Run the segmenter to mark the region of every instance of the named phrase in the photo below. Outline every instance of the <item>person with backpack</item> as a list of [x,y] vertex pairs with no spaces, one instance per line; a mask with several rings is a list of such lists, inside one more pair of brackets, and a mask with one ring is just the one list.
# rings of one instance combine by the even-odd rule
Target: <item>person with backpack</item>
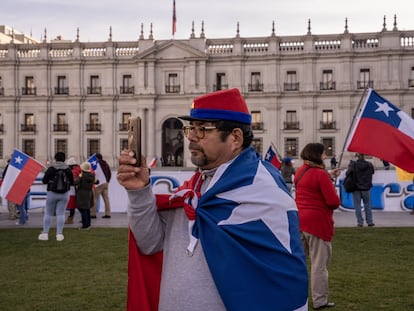
[[111,211],[109,198],[109,194],[108,190],[111,177],[111,170],[107,162],[103,159],[102,154],[96,152],[96,157],[100,165],[105,176],[106,181],[100,183],[94,190],[94,205],[91,211],[91,218],[96,218],[97,209],[97,205],[99,200],[99,196],[101,195],[103,199],[105,206],[105,215],[101,217],[105,219],[107,218],[111,218]]
[[76,204],[81,214],[82,226],[78,229],[84,229],[88,230],[91,225],[91,219],[90,210],[94,205],[94,199],[93,188],[94,184],[98,182],[96,179],[95,175],[91,170],[91,166],[89,162],[85,162],[80,165],[81,171],[78,177],[74,182],[76,191]]
[[62,152],[57,152],[54,157],[55,161],[46,171],[41,182],[47,185],[46,207],[45,208],[43,222],[43,231],[38,237],[39,240],[45,241],[49,239],[49,233],[51,222],[51,217],[56,215],[56,241],[64,241],[63,229],[65,220],[65,211],[69,198],[69,194],[70,186],[74,184],[73,175],[71,170],[65,162],[66,155]]

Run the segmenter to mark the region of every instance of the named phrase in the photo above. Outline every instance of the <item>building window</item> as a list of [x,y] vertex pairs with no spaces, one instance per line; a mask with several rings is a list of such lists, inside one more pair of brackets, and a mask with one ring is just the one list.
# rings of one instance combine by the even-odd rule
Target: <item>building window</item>
[[335,155],[335,138],[329,137],[324,137],[326,138],[321,138],[321,143],[324,145],[325,149],[326,156],[330,158],[331,157],[334,155]]
[[22,95],[36,95],[36,88],[34,83],[34,79],[33,76],[26,76],[25,79],[25,85],[22,89]]
[[252,129],[255,130],[263,130],[263,124],[261,116],[261,112],[259,111],[251,111],[252,121]]
[[90,85],[88,88],[87,93],[90,94],[101,94],[101,88],[100,83],[99,76],[95,75],[91,75],[90,78]]
[[0,78],[0,96],[3,96],[4,94],[4,89],[1,75]]
[[322,119],[320,123],[320,129],[335,129],[336,127],[335,121],[333,119],[333,110],[323,110],[322,113]]
[[299,129],[299,121],[297,121],[297,115],[296,111],[295,111],[290,110],[286,111],[286,120],[284,123],[284,129],[287,130],[292,130]]
[[262,138],[253,138],[252,145],[256,152],[257,153],[263,155],[263,145]]
[[53,125],[53,128],[54,132],[67,132],[68,130],[68,124],[66,118],[66,114],[64,113],[57,113],[56,118],[56,124]]
[[67,139],[56,139],[54,143],[55,143],[55,153],[59,152],[63,152],[66,156],[68,153],[68,144]]
[[287,81],[288,82],[284,83],[284,91],[298,91],[299,89],[299,82],[297,82],[297,76],[296,71],[287,71]]
[[68,95],[69,93],[69,89],[67,86],[67,81],[66,76],[58,76],[57,79],[57,87],[55,87],[55,94],[58,95]]
[[3,133],[4,131],[4,126],[2,114],[0,112],[0,133]]
[[3,159],[4,157],[4,152],[3,143],[3,139],[0,139],[0,158]]
[[411,108],[411,118],[414,118],[414,108]]
[[101,131],[101,125],[99,122],[99,114],[97,113],[90,113],[89,116],[89,122],[87,125],[87,131]]
[[127,131],[128,129],[128,120],[131,116],[131,113],[122,113],[122,119],[120,124],[119,125],[119,131]]
[[224,73],[216,73],[216,82],[213,86],[213,90],[216,91],[226,89],[228,89],[227,79],[226,78],[226,74]]
[[28,113],[24,115],[24,122],[25,123],[21,124],[21,131],[24,132],[35,132],[36,130],[36,125],[34,119],[34,114]]
[[123,94],[133,94],[134,92],[134,87],[132,81],[132,76],[130,75],[123,75],[122,80],[122,85],[120,88],[120,93]]
[[373,82],[374,81],[370,80],[370,69],[366,68],[361,68],[363,69],[360,69],[359,79],[357,82],[357,87],[358,89],[373,88]]
[[96,153],[100,153],[100,140],[98,139],[88,139],[87,142],[87,152],[89,156],[90,156]]
[[168,81],[166,86],[165,87],[165,92],[168,93],[179,93],[180,91],[180,85],[178,79],[178,74],[176,73],[169,73],[168,76]]
[[251,81],[248,87],[249,92],[258,91],[263,91],[263,83],[261,83],[261,73],[259,72],[252,72],[251,75]]
[[[414,86],[414,67],[411,67],[410,75],[410,79],[408,81],[408,87],[413,88]],[[0,82],[0,87],[1,87],[1,80]],[[0,88],[0,92],[1,92],[1,88]]]
[[288,157],[292,157],[297,158],[298,156],[298,138],[285,138],[285,155]]
[[122,139],[120,139],[120,151],[128,149],[128,139],[124,138]]
[[333,80],[333,71],[331,70],[323,70],[322,75],[322,81],[320,84],[320,90],[335,90],[336,88],[336,84]]
[[35,140],[33,139],[23,139],[22,142],[22,151],[31,157],[35,158]]

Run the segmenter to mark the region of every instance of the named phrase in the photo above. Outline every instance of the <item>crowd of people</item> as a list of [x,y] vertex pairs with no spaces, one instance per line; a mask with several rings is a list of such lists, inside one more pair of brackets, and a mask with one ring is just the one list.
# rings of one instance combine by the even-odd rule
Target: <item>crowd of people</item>
[[[39,240],[45,241],[49,240],[49,231],[54,218],[56,221],[56,241],[64,241],[63,229],[65,224],[74,224],[74,218],[76,209],[80,211],[82,226],[78,229],[87,230],[91,227],[91,218],[96,218],[96,213],[99,199],[102,195],[105,206],[105,215],[101,218],[111,218],[111,212],[108,191],[108,186],[111,176],[111,171],[109,165],[103,158],[101,154],[96,154],[97,158],[105,176],[106,180],[102,182],[102,189],[96,186],[99,182],[94,173],[90,163],[86,161],[79,165],[74,157],[69,158],[66,162],[66,155],[62,152],[57,152],[54,157],[54,161],[46,168],[42,178],[42,182],[46,187],[46,196],[45,207],[43,213],[43,228],[38,237]],[[11,201],[7,201],[8,211],[8,219],[16,221],[16,225],[25,225],[29,218],[30,192],[30,187],[26,195],[21,204],[16,204]],[[5,180],[10,160],[3,171],[1,180]],[[94,210],[94,217],[91,216],[91,210]],[[68,210],[68,216],[65,221],[65,215]]]
[[[280,170],[261,158],[252,147],[253,136],[251,115],[244,98],[237,88],[214,92],[195,98],[189,115],[179,117],[188,124],[183,127],[183,135],[187,138],[191,161],[196,168],[194,175],[172,194],[155,194],[150,183],[150,170],[144,160],[138,168],[133,151],[125,150],[120,153],[117,182],[126,189],[128,200],[127,210],[130,233],[130,257],[133,252],[135,258],[146,258],[131,266],[139,276],[139,280],[128,279],[135,284],[127,287],[135,293],[128,293],[128,304],[134,304],[132,309],[147,310],[142,306],[156,303],[148,309],[169,310],[211,310],[308,310],[308,300],[312,302],[313,309],[318,310],[335,307],[335,303],[330,300],[328,270],[333,254],[334,225],[333,213],[341,204],[333,181],[341,174],[335,155],[330,159],[330,170],[325,167],[326,152],[324,144],[312,142],[307,144],[300,153],[302,164],[295,170],[291,157],[284,158]],[[91,220],[96,217],[101,195],[105,206],[103,218],[111,218],[111,210],[108,192],[111,170],[101,154],[95,154],[105,176],[104,180],[98,180],[90,163],[85,161],[79,165],[73,157],[66,160],[64,152],[56,152],[53,163],[45,171],[42,181],[47,187],[46,206],[44,210],[43,227],[38,239],[48,241],[52,217],[56,217],[56,241],[64,241],[63,229],[65,224],[73,224],[76,208],[81,216],[81,231],[91,228]],[[371,207],[370,191],[375,167],[358,152],[346,170],[355,176],[356,188],[352,193],[358,227],[374,225]],[[22,226],[27,221],[28,195],[21,205],[8,204],[9,218]],[[149,261],[155,274],[147,281]],[[305,256],[311,264],[309,274]],[[362,214],[361,201],[365,212],[365,220]],[[160,288],[155,293],[147,288]],[[65,222],[66,210],[70,212]],[[3,180],[7,170],[7,166],[3,173]]]

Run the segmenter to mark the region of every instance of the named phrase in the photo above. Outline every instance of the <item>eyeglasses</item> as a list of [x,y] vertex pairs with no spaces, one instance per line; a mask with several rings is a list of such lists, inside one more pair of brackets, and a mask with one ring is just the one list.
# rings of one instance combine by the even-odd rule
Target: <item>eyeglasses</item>
[[205,137],[205,133],[206,131],[210,131],[216,129],[218,129],[214,126],[184,126],[182,129],[184,133],[185,136],[188,137],[190,135],[191,131],[194,131],[196,136],[198,139],[202,139]]

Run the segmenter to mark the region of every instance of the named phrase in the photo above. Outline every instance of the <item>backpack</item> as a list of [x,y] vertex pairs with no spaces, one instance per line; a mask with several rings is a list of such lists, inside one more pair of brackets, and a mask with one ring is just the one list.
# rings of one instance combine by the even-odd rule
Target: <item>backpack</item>
[[[347,172],[346,176],[343,182],[343,186],[344,186],[346,192],[349,193],[353,192],[357,190],[356,179],[355,174],[355,170],[352,170],[349,172]],[[355,165],[353,162],[353,168],[355,169]]]
[[55,176],[51,182],[50,191],[57,193],[63,193],[67,192],[70,188],[70,183],[67,175],[65,170],[61,169],[58,169],[55,175]]

